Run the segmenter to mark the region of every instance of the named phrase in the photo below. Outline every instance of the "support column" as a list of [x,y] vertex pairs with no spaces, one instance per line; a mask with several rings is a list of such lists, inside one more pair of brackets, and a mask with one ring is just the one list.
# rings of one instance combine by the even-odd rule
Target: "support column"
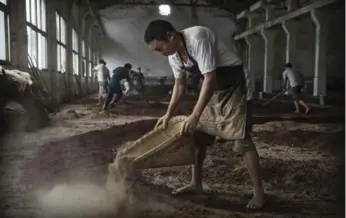
[[260,38],[255,35],[251,35],[253,36],[247,36],[245,37],[245,41],[247,45],[247,60],[246,62],[247,66],[246,66],[251,83],[251,87],[254,93],[256,89],[255,83],[256,85],[256,81],[255,72],[256,70],[254,65],[254,61],[253,61],[256,57],[255,58],[255,53],[254,51],[259,43],[261,43],[261,42]]
[[268,21],[274,18],[275,16],[275,9],[269,6],[267,6],[267,8],[265,10],[265,21]]
[[263,92],[268,93],[272,93],[273,85],[274,55],[275,54],[274,49],[274,40],[276,36],[278,30],[274,30],[262,29],[261,34],[264,40],[265,45],[264,51],[265,49],[264,56],[264,77]]
[[320,104],[324,104],[326,94],[327,78],[327,58],[328,26],[329,20],[328,15],[320,10],[313,9],[310,14],[313,22],[315,26],[315,52],[314,75],[313,96],[320,96]]
[[47,20],[47,48],[49,52],[47,63],[48,65],[48,72],[50,75],[50,85],[52,97],[53,102],[57,104],[59,100],[59,92],[51,90],[60,90],[58,77],[57,70],[57,53],[56,32],[56,19],[55,14],[56,2],[54,1],[48,1],[46,2]]
[[13,66],[18,68],[24,71],[28,71],[28,39],[26,23],[26,5],[25,1],[19,0],[13,0],[10,2],[8,1],[9,5],[10,13],[9,12],[10,20],[10,36],[11,42],[10,40],[11,46],[11,62]]
[[293,57],[296,57],[296,41],[298,29],[298,25],[297,21],[296,21],[290,20],[292,21],[285,21],[282,23],[282,27],[284,31],[286,34],[286,52],[285,50],[286,56],[286,63],[293,62]]
[[77,26],[76,30],[78,35],[78,59],[79,73],[80,74],[76,75],[76,83],[79,97],[84,95],[86,92],[87,91],[82,89],[85,89],[84,82],[82,79],[84,77],[83,74],[83,68],[82,47],[82,38],[83,40],[82,33],[82,17],[80,11],[80,9],[76,10],[76,11],[78,19],[76,22],[77,22]]
[[66,44],[67,48],[66,61],[66,74],[64,75],[66,80],[67,85],[66,90],[66,94],[68,95],[68,99],[70,99],[73,94],[73,74],[72,47],[72,22],[73,18],[72,13],[73,13],[72,6],[72,1],[68,1],[67,4],[67,16],[66,20],[67,32],[67,40]]
[[[90,22],[90,16],[84,16],[85,19],[83,19],[84,25],[85,27],[83,33],[84,37],[84,41],[86,46],[85,50],[86,54],[86,70],[87,74],[88,94],[92,93],[94,90],[94,84],[93,86],[94,80],[94,76],[92,71],[91,73],[92,77],[90,79],[89,74],[89,69],[90,71],[89,62],[89,52],[90,40],[89,35],[90,33],[89,28],[91,27]],[[93,67],[92,65],[91,68]]]
[[299,0],[287,0],[286,2],[287,6],[287,10],[289,11],[293,11],[297,9],[298,7]]

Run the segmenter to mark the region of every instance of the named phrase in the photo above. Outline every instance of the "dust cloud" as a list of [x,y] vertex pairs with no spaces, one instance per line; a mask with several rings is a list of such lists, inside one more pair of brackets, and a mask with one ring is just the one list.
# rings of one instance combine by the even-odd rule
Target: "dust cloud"
[[87,183],[59,184],[55,185],[52,189],[45,191],[41,190],[37,192],[38,201],[44,218],[106,218],[111,217],[113,218],[120,215],[122,217],[130,211],[131,211],[132,200],[132,195],[129,191],[126,181],[126,169],[130,169],[128,167],[124,167],[124,164],[130,163],[122,158],[116,158],[115,161],[108,166],[108,175],[104,186]]

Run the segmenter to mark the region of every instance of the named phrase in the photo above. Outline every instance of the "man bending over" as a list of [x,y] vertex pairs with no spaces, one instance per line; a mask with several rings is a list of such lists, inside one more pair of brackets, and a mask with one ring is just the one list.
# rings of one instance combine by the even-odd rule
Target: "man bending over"
[[[132,67],[132,65],[128,63],[123,66],[125,67],[117,67],[117,68],[113,70],[113,74],[108,87],[108,90],[105,104],[104,105],[103,110],[107,109],[110,103],[115,103],[119,101],[123,96],[123,92],[122,90],[120,81],[124,79],[125,79],[131,84],[132,84],[130,76],[130,71]],[[116,95],[114,99],[113,101],[113,98],[114,95]]]
[[162,20],[154,20],[149,23],[145,32],[145,41],[151,50],[162,55],[167,56],[175,78],[175,82],[171,99],[166,114],[158,120],[157,126],[162,125],[166,126],[183,95],[186,85],[186,72],[198,74],[202,74],[204,78],[197,102],[192,112],[182,125],[181,134],[193,134],[196,142],[196,162],[192,168],[192,179],[191,184],[185,187],[175,190],[172,194],[191,192],[198,192],[202,191],[202,167],[206,154],[207,146],[212,144],[216,136],[228,140],[236,140],[232,149],[242,155],[250,176],[253,183],[253,199],[247,204],[247,208],[256,209],[263,207],[265,200],[265,195],[262,185],[258,154],[250,135],[251,130],[248,124],[251,117],[246,102],[246,91],[245,78],[242,63],[236,53],[224,45],[210,29],[200,26],[196,26],[185,29],[182,31],[177,31],[168,21]]
[[299,104],[303,106],[305,110],[305,114],[306,114],[310,111],[310,107],[302,100],[301,96],[301,92],[304,86],[303,77],[301,74],[294,70],[293,71],[292,64],[288,62],[285,66],[285,71],[284,69],[283,75],[284,87],[290,87],[291,94],[294,102],[295,108],[296,108],[295,113],[299,114],[300,113]]

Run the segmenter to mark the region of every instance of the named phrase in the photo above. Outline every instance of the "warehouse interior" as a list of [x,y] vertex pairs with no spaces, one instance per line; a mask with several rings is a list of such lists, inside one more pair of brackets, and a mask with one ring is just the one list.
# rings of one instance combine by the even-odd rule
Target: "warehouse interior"
[[[344,217],[345,195],[345,1],[339,0],[94,0],[0,0],[0,97],[1,213],[4,217],[105,217],[131,218],[202,217],[209,218],[254,217]],[[178,31],[197,25],[207,27],[223,41],[227,48],[235,47],[249,80],[247,87],[252,92],[253,112],[252,117],[253,129],[251,135],[258,152],[267,202],[259,210],[251,210],[245,207],[251,197],[252,183],[241,157],[232,151],[229,143],[217,138],[209,149],[203,167],[203,193],[172,196],[172,190],[189,183],[191,177],[190,166],[178,163],[163,167],[143,167],[135,181],[118,184],[111,201],[103,187],[113,161],[119,149],[136,141],[154,129],[157,120],[167,112],[175,79],[167,57],[154,54],[143,38],[150,20],[163,19],[172,23]],[[105,61],[111,75],[116,68],[130,62],[134,74],[142,72],[143,80],[131,77],[135,86],[141,83],[142,89],[131,90],[114,106],[104,111],[98,103],[99,83],[95,68],[101,59]],[[312,110],[307,114],[295,114],[290,91],[283,86],[283,71],[286,63],[291,63],[295,71],[300,72],[304,78],[303,97]],[[190,116],[200,93],[187,91],[174,115]],[[167,153],[167,160],[175,155]]]

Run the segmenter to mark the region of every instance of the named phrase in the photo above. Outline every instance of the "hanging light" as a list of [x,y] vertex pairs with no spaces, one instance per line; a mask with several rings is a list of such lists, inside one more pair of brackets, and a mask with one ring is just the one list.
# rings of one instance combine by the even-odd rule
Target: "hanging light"
[[169,5],[167,4],[163,4],[159,5],[159,14],[163,16],[167,16],[170,15],[171,11],[171,9]]

